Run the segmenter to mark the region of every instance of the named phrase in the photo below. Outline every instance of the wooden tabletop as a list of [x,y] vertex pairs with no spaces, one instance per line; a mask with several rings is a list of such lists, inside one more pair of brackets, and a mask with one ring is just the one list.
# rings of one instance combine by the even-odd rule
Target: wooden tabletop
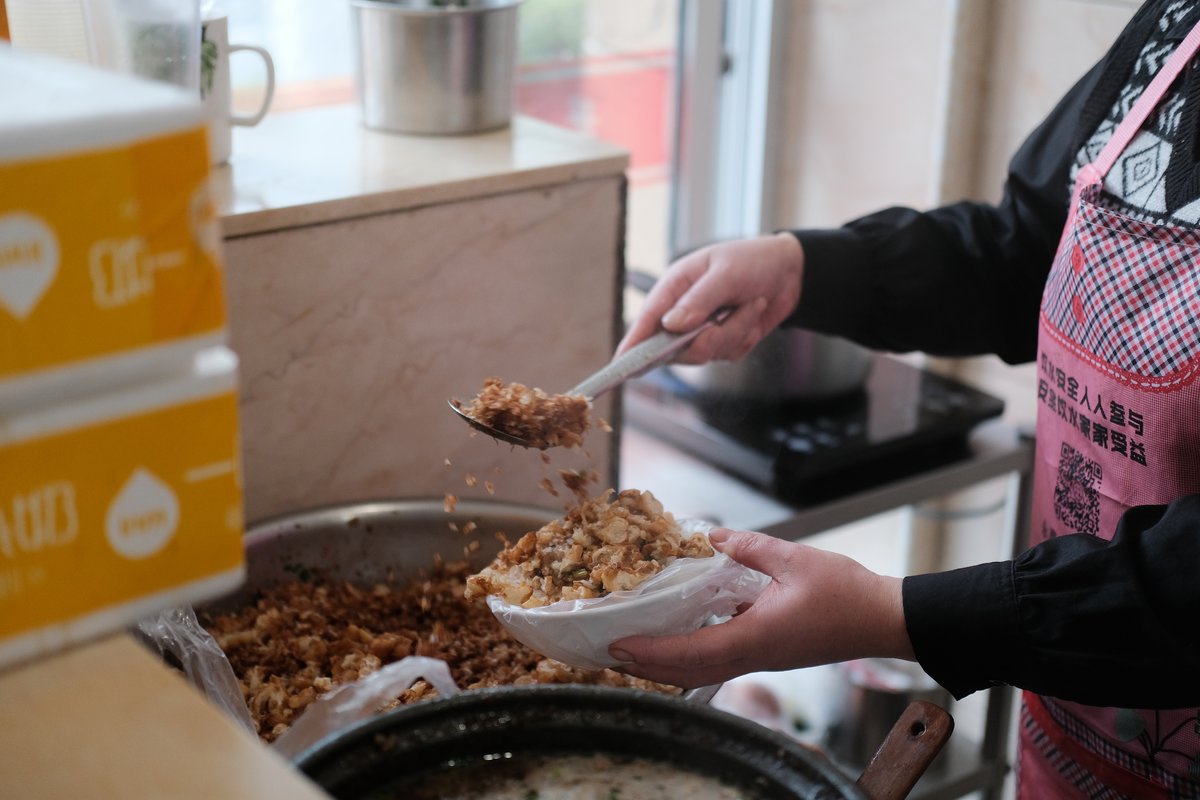
[[0,794],[31,800],[73,798],[93,800],[159,798],[178,800],[329,800],[327,795],[256,738],[227,718],[178,673],[168,667],[127,634],[119,634],[54,656],[0,672]]

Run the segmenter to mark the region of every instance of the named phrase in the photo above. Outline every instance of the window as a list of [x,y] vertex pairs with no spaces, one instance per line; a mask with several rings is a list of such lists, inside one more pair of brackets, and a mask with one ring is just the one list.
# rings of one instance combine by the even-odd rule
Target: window
[[517,111],[621,145],[630,152],[627,258],[631,265],[657,271],[666,261],[675,56],[679,0],[529,0],[522,6],[521,53],[517,92]]
[[[520,7],[520,49],[515,111],[621,145],[630,152],[627,257],[630,263],[657,271],[666,263],[675,55],[680,0],[525,0]],[[230,14],[230,42],[265,46],[275,61],[277,87],[272,114],[321,105],[354,102],[354,43],[350,9],[347,0],[238,0]],[[265,77],[256,63],[243,67],[235,53],[231,61],[236,109],[246,112],[256,106]]]

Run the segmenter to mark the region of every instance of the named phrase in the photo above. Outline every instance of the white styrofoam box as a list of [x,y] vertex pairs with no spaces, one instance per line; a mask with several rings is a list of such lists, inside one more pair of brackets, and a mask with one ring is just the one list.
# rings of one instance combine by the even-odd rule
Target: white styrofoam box
[[177,368],[192,352],[226,341],[226,314],[220,233],[209,187],[210,172],[205,121],[200,100],[172,87],[0,44],[0,404],[16,395],[61,397],[66,393],[105,390],[133,379]]
[[186,373],[60,404],[47,403],[20,413],[0,414],[0,666],[33,658],[120,628],[160,609],[209,599],[234,589],[244,578],[243,520],[235,355],[223,347],[195,353]]

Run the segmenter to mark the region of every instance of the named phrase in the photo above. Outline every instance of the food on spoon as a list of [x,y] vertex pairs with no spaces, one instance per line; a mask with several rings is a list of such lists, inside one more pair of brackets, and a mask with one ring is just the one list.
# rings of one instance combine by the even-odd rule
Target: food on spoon
[[671,513],[648,491],[623,490],[614,498],[610,490],[570,510],[567,515],[521,537],[516,543],[502,551],[488,567],[467,579],[466,594],[467,598],[495,595],[514,605],[530,608],[548,605],[557,601],[601,597],[611,592],[633,589],[679,557],[711,557],[714,552],[704,533],[686,535]]
[[505,384],[499,377],[488,377],[478,395],[467,404],[454,400],[456,406],[475,421],[506,434],[520,438],[539,448],[559,446],[576,447],[583,443],[585,434],[590,427],[590,402],[582,395],[549,394],[538,388],[516,383]]

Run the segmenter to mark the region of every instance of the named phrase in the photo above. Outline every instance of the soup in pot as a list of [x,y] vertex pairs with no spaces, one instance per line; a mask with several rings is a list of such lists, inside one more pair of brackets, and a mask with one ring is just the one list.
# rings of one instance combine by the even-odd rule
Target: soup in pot
[[470,763],[458,764],[439,772],[421,775],[371,796],[370,800],[670,800],[677,798],[692,800],[758,800],[758,796],[713,777],[668,763],[645,758],[608,755],[574,755],[560,754],[531,756],[496,754]]

